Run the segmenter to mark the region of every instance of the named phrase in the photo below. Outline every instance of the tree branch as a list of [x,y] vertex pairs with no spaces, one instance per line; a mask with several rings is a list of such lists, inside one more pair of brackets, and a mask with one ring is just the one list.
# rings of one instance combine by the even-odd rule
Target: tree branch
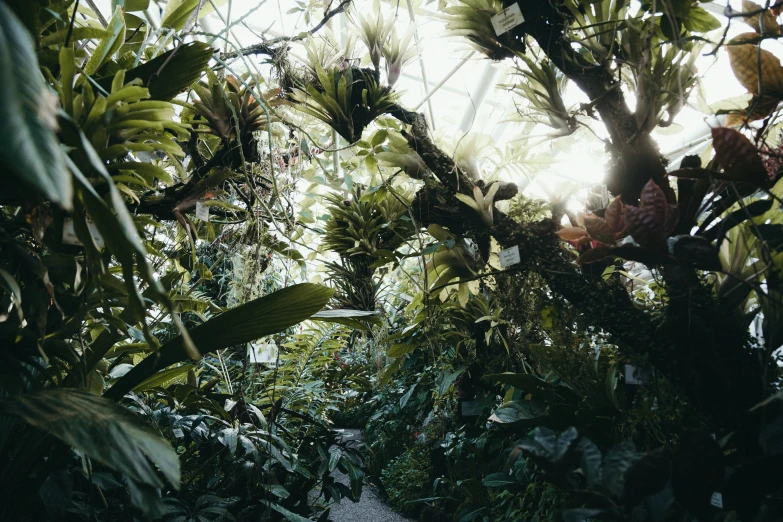
[[238,51],[230,52],[221,54],[221,60],[225,61],[236,58],[240,56],[259,55],[278,56],[281,52],[285,52],[288,43],[300,41],[316,33],[332,18],[338,14],[342,13],[351,4],[352,0],[342,0],[338,6],[331,10],[327,9],[321,21],[305,33],[292,37],[280,37],[269,40],[243,48]]

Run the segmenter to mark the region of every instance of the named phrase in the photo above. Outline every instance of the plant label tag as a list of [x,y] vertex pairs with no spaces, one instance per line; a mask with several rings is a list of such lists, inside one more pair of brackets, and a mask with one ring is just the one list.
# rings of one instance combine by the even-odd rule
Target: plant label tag
[[491,18],[492,25],[497,36],[501,35],[513,28],[523,23],[525,20],[522,14],[518,3],[513,4]]
[[[62,240],[64,244],[79,246],[83,246],[75,231],[74,222],[72,218],[63,218],[63,233]],[[86,219],[89,231],[94,241],[95,245],[99,248],[103,248],[105,244],[104,240],[101,235],[92,219],[88,216]]]
[[499,255],[500,259],[500,264],[503,269],[521,262],[519,247],[518,246],[514,246],[509,248],[502,250]]
[[723,507],[723,503],[722,494],[719,492],[713,492],[711,496],[711,500],[710,501],[711,505],[717,508],[722,509]]
[[176,438],[184,438],[184,434],[182,430],[178,428],[173,430],[173,433]]
[[89,231],[92,236],[95,243],[98,248],[103,248],[105,245],[104,239],[98,230],[96,225],[92,219],[88,215],[86,219]]
[[645,376],[643,372],[632,365],[626,363],[625,368],[625,384],[641,385],[646,384],[646,380]]
[[63,218],[63,227],[62,242],[65,244],[82,246],[81,242],[76,234],[73,219],[71,218]]
[[195,215],[196,213],[196,218],[202,221],[207,222],[209,221],[209,207],[200,201],[196,203]]

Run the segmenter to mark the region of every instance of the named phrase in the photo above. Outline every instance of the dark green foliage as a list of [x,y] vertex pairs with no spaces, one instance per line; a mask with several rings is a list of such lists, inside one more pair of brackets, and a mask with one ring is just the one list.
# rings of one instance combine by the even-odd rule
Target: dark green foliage
[[431,483],[432,471],[429,453],[425,445],[421,444],[415,444],[401,455],[390,462],[381,473],[381,481],[390,504],[407,516],[412,516],[419,512],[422,506],[413,502],[426,496],[427,486]]

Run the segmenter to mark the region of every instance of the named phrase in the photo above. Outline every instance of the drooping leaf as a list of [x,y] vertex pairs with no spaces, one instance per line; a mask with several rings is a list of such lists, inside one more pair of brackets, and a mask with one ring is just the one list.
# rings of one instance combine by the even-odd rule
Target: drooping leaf
[[517,484],[517,482],[514,477],[502,472],[498,472],[487,475],[483,480],[482,483],[485,487],[500,487]]
[[604,215],[604,219],[612,232],[615,240],[622,236],[626,228],[624,213],[624,206],[622,202],[621,196],[617,196],[607,207]]
[[[148,291],[160,302],[167,305],[168,299],[154,274],[146,258],[147,252],[139,236],[134,223],[117,188],[112,181],[104,165],[80,128],[70,117],[64,116],[59,119],[63,128],[63,141],[73,149],[74,160],[66,159],[80,190],[84,203],[109,250],[121,263],[129,296],[133,296],[131,306],[139,317],[144,307],[137,285],[134,279],[134,266],[138,267],[139,276],[149,285]],[[106,183],[110,205],[99,195],[86,177],[82,168],[92,176],[102,178]]]
[[[149,90],[151,100],[157,100],[168,101],[198,80],[207,67],[210,59],[213,54],[213,50],[208,44],[201,42],[190,42],[181,45],[145,63],[126,71],[125,82],[127,83],[139,78]],[[98,79],[98,85],[109,91],[114,75]]]
[[584,238],[588,236],[587,230],[581,227],[564,227],[555,233],[562,239],[568,241],[577,241]]
[[761,24],[763,23],[763,32],[767,35],[780,35],[780,29],[775,16],[770,10],[763,10],[762,6],[749,0],[742,0],[742,12],[755,12],[756,14],[743,17],[743,21],[760,34],[762,30]]
[[759,50],[758,45],[751,43],[740,43],[759,38],[758,33],[745,33],[734,38],[727,46],[731,67],[738,81],[750,92],[755,95],[763,95],[783,98],[783,69],[778,58],[770,52],[764,49]]
[[728,231],[745,221],[762,215],[771,209],[774,203],[772,199],[754,201],[742,207],[726,216],[713,226],[702,233],[701,235],[706,238],[712,240],[717,239],[719,245]]
[[0,403],[0,413],[18,417],[34,427],[52,435],[110,468],[123,473],[136,482],[158,488],[164,486],[150,462],[150,459],[171,484],[178,489],[180,485],[180,473],[178,456],[169,443],[133,413],[112,401],[79,389],[54,388],[21,395]]
[[771,249],[777,251],[783,251],[783,225],[777,224],[761,224],[751,227],[751,232],[763,241],[765,241],[767,246]]
[[112,17],[109,21],[106,30],[107,34],[100,42],[90,56],[83,68],[86,74],[91,75],[95,73],[100,67],[104,63],[116,53],[124,43],[126,29],[124,19],[122,7],[117,6]]
[[[171,0],[167,3],[163,12],[161,26],[165,28],[169,28],[177,30],[183,29],[185,25],[191,18],[194,21],[214,11],[213,4],[218,7],[224,4],[228,0],[219,0],[212,2],[208,2],[204,0]],[[197,16],[193,16],[193,11],[200,6],[200,11]]]
[[754,96],[748,103],[747,108],[741,111],[732,111],[728,113],[725,126],[732,127],[741,125],[766,118],[775,112],[780,101],[779,97],[762,95],[763,96]]
[[593,442],[586,438],[581,438],[579,442],[582,452],[581,462],[588,488],[594,488],[599,484],[602,459],[602,455],[600,449]]
[[380,325],[380,320],[375,311],[342,309],[334,310],[323,310],[314,314],[311,318],[312,320],[342,324],[358,329],[368,329],[367,324],[373,324]]
[[545,381],[531,374],[517,373],[487,374],[487,379],[500,382],[512,386],[526,395],[530,394],[533,399],[545,401],[549,403],[566,402],[578,402],[579,398],[573,391],[566,387],[552,384]]
[[625,479],[625,473],[639,457],[632,442],[626,441],[616,446],[609,451],[604,459],[603,472],[602,480],[605,487],[614,494],[618,496],[622,496],[624,491]]
[[[193,365],[187,364],[182,365],[158,372],[135,387],[133,391],[137,393],[153,388],[160,387],[164,388],[172,384],[183,380],[191,369],[194,368]],[[127,370],[126,372],[121,375],[127,374]]]
[[723,167],[726,179],[748,183],[765,188],[769,184],[766,170],[755,146],[741,133],[733,129],[722,127],[712,128],[713,144],[718,162]]
[[613,234],[611,229],[605,220],[597,217],[588,216],[584,218],[585,227],[590,236],[594,239],[602,243],[609,244],[613,244],[615,240],[614,234]]
[[574,509],[568,509],[563,512],[563,517],[565,522],[586,522],[594,520],[600,515],[604,513],[603,509],[578,508]]
[[678,261],[691,264],[700,270],[721,271],[722,267],[719,257],[718,249],[707,239],[700,236],[684,235],[670,238],[670,251]]
[[505,403],[496,409],[490,420],[501,423],[511,423],[523,420],[528,420],[537,419],[545,415],[546,407],[543,403],[533,400],[522,400]]
[[[280,332],[308,318],[321,309],[332,296],[334,290],[318,285],[305,283],[288,287],[227,311],[188,331],[190,338],[202,354],[209,353],[230,346],[247,343],[268,335]],[[147,357],[109,389],[103,396],[117,400],[159,370],[188,359],[184,338],[180,336],[160,347],[159,351]]]
[[577,264],[587,264],[591,263],[596,262],[612,255],[613,255],[613,247],[607,246],[598,246],[585,251],[577,260]]
[[55,134],[56,126],[56,96],[47,87],[39,70],[33,41],[26,29],[4,1],[0,6],[0,73],[3,79],[0,83],[0,137],[0,164],[25,186],[36,191],[65,210],[72,210],[73,187]]
[[[94,27],[75,27],[70,33],[70,42],[73,42],[84,39],[94,39],[103,38],[107,36],[106,30]],[[56,45],[62,45],[64,44],[69,33],[69,29],[65,29],[52,33],[41,39],[40,46],[45,47]]]

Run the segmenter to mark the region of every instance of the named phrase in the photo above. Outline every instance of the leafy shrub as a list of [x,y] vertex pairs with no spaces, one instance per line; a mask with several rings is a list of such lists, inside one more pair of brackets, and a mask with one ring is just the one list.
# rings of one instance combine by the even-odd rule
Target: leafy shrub
[[430,481],[432,473],[429,451],[424,444],[417,443],[391,462],[381,473],[382,484],[388,496],[389,503],[404,514],[408,516],[414,516],[419,510],[419,505],[410,503],[423,497],[426,492],[426,486]]

